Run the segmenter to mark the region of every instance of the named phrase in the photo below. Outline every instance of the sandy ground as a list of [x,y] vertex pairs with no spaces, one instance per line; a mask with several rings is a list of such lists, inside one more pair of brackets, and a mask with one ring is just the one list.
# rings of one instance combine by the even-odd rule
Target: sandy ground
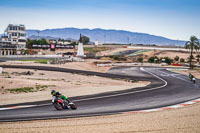
[[[0,105],[17,103],[37,101],[51,99],[51,97],[50,93],[52,89],[59,91],[63,94],[70,97],[75,96],[86,95],[106,92],[113,91],[128,89],[137,87],[141,87],[146,85],[150,83],[148,82],[144,82],[140,81],[135,83],[130,83],[130,82],[111,79],[94,76],[89,76],[74,74],[58,72],[43,71],[37,70],[38,71],[32,70],[31,70],[4,68],[3,70],[4,74],[0,74]],[[23,93],[15,92],[10,92],[9,89],[23,88],[24,87],[33,87],[36,92]],[[33,74],[31,75],[26,75],[24,74],[29,71]],[[39,88],[39,90],[36,90],[37,85]]]
[[90,132],[93,133],[103,133],[101,132],[110,133],[136,133],[134,132],[141,133],[200,133],[200,103],[196,104],[187,106],[183,108],[174,109],[155,112],[143,113],[130,113],[118,115],[103,116],[93,117],[88,117],[68,119],[41,120],[39,121],[20,122],[16,122],[0,123],[0,132],[5,133],[16,132],[20,133],[25,132],[30,132],[34,133],[36,132],[40,133],[49,132],[58,132],[65,133],[63,132],[86,133]]
[[[188,53],[184,52],[180,52],[172,51],[168,52],[170,51],[162,51],[157,55],[156,56],[160,57],[158,58],[163,57],[168,57],[173,59],[177,56],[179,56],[179,59],[183,58],[184,60],[185,58],[185,62],[186,61],[190,54],[189,55],[189,51]],[[196,59],[196,55],[198,54],[194,53],[193,54],[193,55]]]
[[[154,56],[158,56],[159,58],[164,57],[168,57],[173,59],[177,56],[179,56],[179,59],[183,58],[186,61],[189,56],[189,53],[185,52],[169,51],[151,50],[153,51],[142,52],[144,53],[142,53],[143,55],[144,61],[148,61],[148,58]],[[98,55],[110,55],[114,54],[118,52],[130,50],[135,50],[132,48],[116,48],[114,49],[113,49],[105,51],[99,52]],[[193,56],[196,58],[197,53],[193,53]]]

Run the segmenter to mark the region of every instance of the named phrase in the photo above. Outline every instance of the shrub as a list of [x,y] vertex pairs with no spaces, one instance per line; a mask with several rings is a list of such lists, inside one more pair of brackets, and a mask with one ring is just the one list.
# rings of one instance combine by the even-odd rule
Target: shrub
[[118,56],[114,56],[113,59],[115,60],[119,60],[119,57]]
[[159,62],[159,58],[156,56],[152,56],[154,57],[150,57],[148,60],[149,63],[158,63]]
[[32,87],[25,87],[23,88],[19,88],[11,89],[7,89],[12,93],[16,93],[14,92],[19,93],[25,92],[26,93],[30,92],[34,92],[34,88]]
[[143,58],[142,57],[138,57],[140,58],[137,58],[138,63],[139,62],[143,62]]
[[170,65],[172,63],[173,63],[174,60],[168,57],[164,57],[166,63]]
[[173,59],[176,61],[179,61],[179,56],[177,56]]
[[118,61],[127,61],[127,58],[124,56],[117,56],[113,55],[109,57],[111,58]]
[[185,61],[182,57],[180,60],[181,63],[184,63]]

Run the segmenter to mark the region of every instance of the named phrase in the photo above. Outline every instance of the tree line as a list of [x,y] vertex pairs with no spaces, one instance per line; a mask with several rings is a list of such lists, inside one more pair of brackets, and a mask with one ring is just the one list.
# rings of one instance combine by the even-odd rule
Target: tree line
[[[31,49],[32,45],[36,44],[37,45],[46,45],[50,43],[44,38],[41,39],[37,40],[35,40],[27,39],[26,46],[26,48]],[[82,40],[82,43],[85,45],[89,43],[90,42],[90,38],[86,36],[81,36]],[[78,45],[78,42],[71,42],[71,45]],[[64,39],[60,39],[57,41],[64,41]]]

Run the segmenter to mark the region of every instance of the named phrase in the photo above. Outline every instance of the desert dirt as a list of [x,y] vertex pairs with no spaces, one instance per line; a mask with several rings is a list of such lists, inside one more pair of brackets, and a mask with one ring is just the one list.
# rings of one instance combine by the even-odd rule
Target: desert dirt
[[[161,51],[154,54],[160,58],[161,57],[168,57],[173,59],[177,56],[179,56],[179,59],[183,58],[183,60],[184,58],[186,62],[187,61],[190,54],[188,53],[190,52],[184,52],[170,51]],[[193,56],[196,58],[197,53],[193,53]]]
[[[190,52],[173,51],[169,51],[153,50],[149,50],[151,51],[147,51],[142,53],[141,54],[144,59],[144,62],[147,62],[149,57],[156,56],[160,57],[158,58],[164,57],[168,57],[172,59],[173,59],[177,56],[179,56],[179,59],[183,58],[186,62],[187,61],[190,54],[188,53]],[[116,53],[119,52],[130,50],[134,50],[134,49],[135,48],[126,48],[120,47],[122,48],[115,48],[110,50],[99,52],[98,55],[111,55]],[[196,59],[196,55],[200,53],[194,52],[193,55]],[[137,50],[139,49],[135,49],[136,50]]]

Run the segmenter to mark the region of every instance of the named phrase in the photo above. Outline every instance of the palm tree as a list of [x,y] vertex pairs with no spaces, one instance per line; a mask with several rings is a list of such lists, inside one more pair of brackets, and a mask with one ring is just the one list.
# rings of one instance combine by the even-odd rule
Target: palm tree
[[190,50],[190,55],[189,60],[190,64],[190,68],[192,68],[192,59],[193,55],[191,54],[193,54],[193,50],[197,50],[195,51],[199,50],[199,41],[195,36],[191,36],[190,39],[190,41],[187,41],[185,44],[185,48]]

